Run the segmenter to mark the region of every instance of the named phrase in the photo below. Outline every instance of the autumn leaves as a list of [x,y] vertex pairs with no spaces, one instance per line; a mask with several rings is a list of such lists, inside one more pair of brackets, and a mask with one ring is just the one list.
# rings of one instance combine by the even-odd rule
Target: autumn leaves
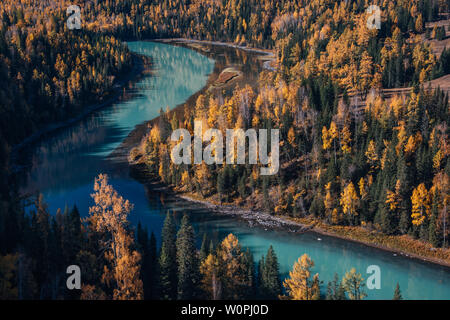
[[[95,230],[100,235],[100,245],[102,246],[107,263],[103,268],[102,283],[113,290],[112,299],[119,300],[128,300],[143,299],[143,284],[140,278],[141,260],[141,256],[139,252],[133,249],[134,243],[134,238],[128,227],[128,222],[127,218],[132,209],[132,205],[129,201],[122,198],[108,182],[108,175],[101,174],[95,179],[94,190],[92,197],[95,203],[89,210],[90,215],[88,219],[91,228]],[[84,293],[89,292],[89,288],[84,287]]]

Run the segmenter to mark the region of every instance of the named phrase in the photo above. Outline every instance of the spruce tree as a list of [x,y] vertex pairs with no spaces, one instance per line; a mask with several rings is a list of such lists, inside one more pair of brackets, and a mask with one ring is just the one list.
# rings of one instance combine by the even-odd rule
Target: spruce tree
[[243,296],[246,299],[251,299],[255,297],[256,291],[256,286],[255,271],[253,255],[248,248],[244,254],[243,253],[242,264],[245,270],[246,276],[246,278],[244,282],[244,289],[246,289]]
[[345,300],[346,298],[345,294],[345,290],[342,285],[343,284],[339,281],[339,277],[337,273],[335,273],[332,281],[328,282],[326,300]]
[[161,299],[172,300],[177,299],[177,272],[176,231],[173,219],[171,214],[167,213],[162,232],[162,242],[161,251],[159,259],[159,264],[160,278],[159,282],[161,293]]
[[403,299],[401,293],[399,284],[398,281],[395,289],[394,294],[392,301],[393,300],[401,300]]
[[246,183],[245,185],[246,178],[245,174],[239,179],[238,190],[239,194],[243,200],[246,196]]
[[149,283],[148,287],[150,291],[148,295],[151,299],[155,300],[159,297],[158,292],[159,292],[158,281],[158,274],[159,270],[158,269],[159,265],[158,263],[157,248],[157,244],[155,235],[152,230],[150,237],[149,244],[149,253],[150,269],[148,272],[150,276],[149,279],[150,283]]
[[204,261],[209,253],[208,251],[207,244],[207,237],[206,233],[204,233],[200,250],[199,257],[200,262]]
[[225,178],[225,174],[224,170],[222,170],[218,173],[217,180],[217,191],[219,199],[219,202],[222,203],[222,196],[226,193]]
[[149,296],[151,290],[149,286],[150,285],[149,276],[150,276],[149,272],[150,268],[148,240],[148,234],[147,230],[143,228],[139,221],[137,228],[136,235],[136,240],[139,252],[141,253],[142,260],[141,274],[141,278],[143,282],[144,295],[144,299],[150,299],[150,294]]
[[183,300],[188,300],[196,297],[196,286],[199,281],[199,264],[196,251],[194,230],[192,226],[189,222],[188,216],[184,215],[182,219],[180,230],[178,231],[176,243],[177,250],[176,257],[177,255],[178,275],[178,299]]
[[281,282],[279,272],[279,267],[276,254],[272,246],[270,246],[268,250],[266,258],[263,267],[261,281],[262,279],[261,288],[261,292],[264,297],[268,299],[277,299],[281,292]]
[[434,194],[431,212],[431,217],[429,222],[428,231],[428,239],[433,246],[434,247],[438,247],[439,245],[439,239],[436,226],[438,214],[438,198],[437,193]]
[[263,289],[264,283],[264,279],[263,281],[265,266],[265,258],[263,254],[262,256],[258,263],[257,272],[257,284],[259,292],[259,297],[264,297],[264,287]]

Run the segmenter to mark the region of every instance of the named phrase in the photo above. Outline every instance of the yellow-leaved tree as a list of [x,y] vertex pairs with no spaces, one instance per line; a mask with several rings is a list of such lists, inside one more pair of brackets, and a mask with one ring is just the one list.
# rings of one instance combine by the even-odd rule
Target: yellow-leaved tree
[[242,289],[245,288],[247,278],[246,277],[245,270],[243,264],[243,253],[237,238],[232,234],[230,233],[221,243],[217,251],[217,255],[221,269],[221,278],[222,282],[223,298],[228,299],[239,299],[243,294]]
[[289,278],[285,280],[283,284],[287,292],[287,296],[280,296],[280,299],[295,300],[317,300],[320,298],[319,279],[319,275],[316,273],[311,279],[311,270],[314,266],[313,260],[306,254],[304,254],[294,263],[293,270],[289,272]]
[[412,207],[412,212],[411,216],[413,225],[420,226],[424,222],[425,218],[429,215],[430,211],[430,198],[427,190],[423,182],[418,187],[414,189],[411,197]]
[[351,145],[351,141],[352,141],[351,137],[351,133],[348,127],[349,126],[344,126],[343,130],[342,131],[342,136],[341,149],[344,154],[350,154],[352,150]]
[[368,295],[363,291],[363,289],[365,285],[364,280],[364,278],[360,275],[362,274],[357,273],[355,268],[353,268],[349,271],[351,272],[347,272],[342,280],[342,285],[351,300],[361,300]]
[[344,189],[342,193],[341,194],[340,204],[344,213],[350,216],[354,216],[358,215],[357,211],[356,210],[356,206],[359,199],[354,186],[352,182],[350,182]]
[[201,288],[205,293],[208,299],[217,300],[221,298],[222,285],[219,279],[219,275],[220,269],[218,260],[216,256],[210,253],[205,260],[201,263],[200,270],[201,275],[202,273]]
[[378,163],[379,158],[376,150],[376,146],[374,141],[372,140],[370,140],[367,150],[365,153],[365,155],[367,158],[367,164],[368,162],[371,166],[371,168],[372,170],[377,168],[378,166],[377,161]]
[[91,195],[95,203],[89,210],[90,217],[87,219],[91,223],[93,229],[101,235],[100,244],[103,248],[108,265],[104,265],[104,272],[102,276],[102,282],[113,288],[113,294],[112,298],[115,300],[139,300],[143,298],[143,284],[140,278],[140,266],[141,256],[137,251],[132,249],[134,245],[134,238],[128,227],[128,222],[127,218],[133,206],[129,201],[120,196],[114,188],[108,184],[108,176],[105,174],[101,174],[95,179],[94,188],[95,193]]

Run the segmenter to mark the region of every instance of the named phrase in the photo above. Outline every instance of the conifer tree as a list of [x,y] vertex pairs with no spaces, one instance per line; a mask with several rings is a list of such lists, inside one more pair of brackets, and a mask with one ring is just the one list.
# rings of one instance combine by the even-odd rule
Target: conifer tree
[[95,227],[96,231],[104,235],[104,240],[101,240],[101,245],[104,249],[105,257],[108,262],[105,266],[102,277],[102,281],[108,286],[112,285],[113,293],[112,298],[116,300],[138,300],[143,299],[143,286],[141,278],[140,280],[141,255],[133,249],[134,245],[134,239],[130,230],[129,230],[127,218],[133,207],[129,201],[122,198],[112,186],[108,182],[108,175],[101,174],[95,179],[94,188],[95,193],[91,195],[94,200],[95,205],[89,208],[90,220]]
[[200,263],[205,260],[208,254],[209,254],[207,244],[207,235],[205,232],[202,239],[202,241],[199,254],[199,259]]
[[328,282],[326,300],[344,300],[346,299],[344,286],[343,288],[341,281],[339,281],[339,278],[337,273],[335,273],[332,281]]
[[155,235],[152,230],[149,241],[149,261],[150,267],[148,271],[149,276],[148,281],[150,282],[147,286],[149,292],[148,295],[150,299],[154,300],[159,298],[159,282],[158,284],[159,279],[158,274],[159,276],[159,269],[157,247],[157,243]]
[[242,299],[246,294],[249,287],[248,280],[248,275],[245,264],[243,263],[244,259],[244,253],[242,250],[237,238],[233,234],[229,234],[221,243],[217,250],[217,257],[220,268],[220,272],[219,276],[222,283],[222,294],[224,299]]
[[268,250],[267,255],[265,261],[261,259],[261,265],[262,269],[261,274],[260,291],[262,296],[268,299],[277,299],[281,292],[281,282],[279,272],[279,267],[277,257],[271,245]]
[[296,300],[317,300],[320,298],[319,277],[317,273],[311,278],[311,269],[315,266],[313,261],[307,254],[303,254],[294,264],[292,271],[289,272],[289,278],[285,280],[283,284],[287,292],[287,296],[280,297],[283,299]]
[[177,297],[177,283],[178,285],[177,272],[178,268],[177,265],[176,234],[176,230],[172,215],[168,212],[165,219],[162,234],[162,243],[159,261],[159,267],[160,277],[159,282],[161,297],[161,299],[175,300]]
[[244,289],[244,293],[243,298],[246,299],[252,299],[255,297],[256,293],[256,285],[255,270],[253,254],[249,251],[251,250],[247,248],[243,255],[242,263],[245,270],[246,277],[245,281],[244,286],[248,288]]
[[367,296],[363,289],[365,285],[364,280],[361,275],[362,274],[357,273],[355,268],[353,268],[348,272],[347,272],[342,280],[342,285],[351,300],[361,300],[365,297]]
[[187,300],[195,298],[197,294],[196,291],[196,287],[199,281],[199,270],[198,272],[199,265],[195,243],[194,229],[190,223],[187,215],[184,215],[182,219],[181,226],[178,232],[176,242],[177,252],[178,278],[178,299],[183,300]]
[[399,284],[398,281],[394,292],[393,300],[401,300],[403,299],[401,293]]

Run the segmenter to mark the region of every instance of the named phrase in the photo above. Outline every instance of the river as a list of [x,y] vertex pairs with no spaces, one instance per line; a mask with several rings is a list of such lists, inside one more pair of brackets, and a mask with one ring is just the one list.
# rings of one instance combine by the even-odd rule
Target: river
[[246,76],[245,81],[255,81],[251,78],[262,68],[263,62],[257,55],[240,50],[222,47],[200,52],[184,47],[155,42],[130,42],[128,47],[134,52],[150,56],[153,61],[153,74],[145,76],[128,88],[129,98],[97,111],[68,127],[57,130],[22,151],[21,158],[26,160],[27,168],[21,180],[21,192],[42,192],[52,214],[59,208],[76,204],[83,216],[87,216],[89,206],[93,203],[90,197],[95,177],[100,173],[107,173],[110,177],[110,182],[119,193],[134,204],[134,209],[130,216],[131,223],[136,224],[140,222],[156,235],[158,239],[166,212],[174,212],[178,224],[184,213],[190,214],[199,242],[204,232],[211,239],[219,241],[230,232],[236,235],[243,246],[250,248],[257,262],[272,244],[278,256],[282,276],[286,277],[295,260],[305,252],[315,261],[314,273],[318,271],[324,290],[336,271],[340,278],[353,267],[367,279],[366,269],[370,265],[378,265],[381,271],[381,289],[366,290],[369,299],[391,299],[397,282],[405,299],[450,299],[450,269],[433,265],[355,243],[311,233],[300,234],[270,230],[249,226],[247,222],[224,216],[215,215],[198,205],[168,196],[162,192],[149,189],[130,177],[127,166],[109,155],[115,150],[136,126],[159,115],[160,108],[175,108],[204,87],[210,76],[225,66],[238,67]]

